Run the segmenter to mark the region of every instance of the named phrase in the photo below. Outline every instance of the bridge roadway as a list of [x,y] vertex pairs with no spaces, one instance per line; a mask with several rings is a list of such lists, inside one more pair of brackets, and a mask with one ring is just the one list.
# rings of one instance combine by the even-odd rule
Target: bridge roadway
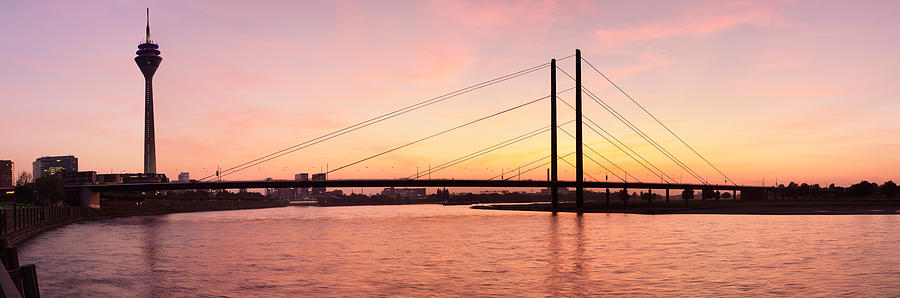
[[[527,180],[406,180],[381,179],[383,180],[335,180],[313,181],[232,181],[155,183],[127,184],[111,184],[72,186],[67,186],[66,190],[74,191],[87,189],[92,192],[135,191],[187,190],[192,189],[229,189],[294,188],[318,187],[335,188],[378,187],[469,187],[524,188],[543,188],[551,186],[551,182],[547,181]],[[710,185],[696,184],[675,184],[623,182],[586,182],[582,183],[585,188],[640,189],[691,189],[695,190],[708,189],[727,191],[735,191],[754,190],[761,191],[774,188],[761,186]],[[554,184],[558,187],[577,187],[577,181],[558,181]]]

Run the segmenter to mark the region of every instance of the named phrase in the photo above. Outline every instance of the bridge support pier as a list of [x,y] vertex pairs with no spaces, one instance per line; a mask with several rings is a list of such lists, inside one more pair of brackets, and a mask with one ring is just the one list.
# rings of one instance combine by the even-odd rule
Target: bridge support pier
[[665,195],[666,203],[668,206],[669,202],[669,194],[670,190],[669,189],[665,189]]
[[92,191],[87,187],[81,187],[80,192],[80,202],[82,207],[86,207],[94,209],[99,209],[100,207],[99,192]]
[[737,198],[737,194],[736,196],[737,189],[734,189],[732,192],[732,200],[736,200]]

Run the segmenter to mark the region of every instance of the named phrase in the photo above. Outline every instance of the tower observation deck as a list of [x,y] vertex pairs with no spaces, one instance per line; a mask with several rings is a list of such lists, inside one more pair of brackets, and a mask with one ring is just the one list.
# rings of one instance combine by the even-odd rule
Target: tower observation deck
[[146,39],[142,44],[138,45],[137,55],[134,59],[143,74],[145,81],[145,112],[144,149],[144,173],[149,174],[156,174],[155,131],[153,105],[153,100],[152,79],[156,71],[162,60],[161,53],[158,49],[158,45],[150,39],[149,12],[149,7],[147,13]]

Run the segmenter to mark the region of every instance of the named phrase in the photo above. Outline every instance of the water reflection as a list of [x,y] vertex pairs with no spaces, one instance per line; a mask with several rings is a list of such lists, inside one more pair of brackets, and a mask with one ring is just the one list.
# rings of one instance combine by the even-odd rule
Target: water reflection
[[546,282],[546,288],[551,290],[553,296],[560,296],[563,294],[564,284],[563,284],[566,280],[562,267],[563,262],[562,257],[564,253],[562,250],[562,244],[560,243],[559,220],[559,216],[555,211],[549,216],[547,249],[548,255],[550,273],[545,280]]
[[897,216],[765,216],[570,214],[496,211],[428,205],[315,208],[286,208],[165,215],[86,222],[49,231],[19,245],[22,263],[37,263],[43,297],[96,296],[426,296],[437,295],[470,296],[491,294],[501,296],[575,296],[605,294],[690,296],[827,295],[887,296],[900,292],[900,258],[900,233],[895,232],[900,223]]
[[160,249],[160,245],[157,240],[159,236],[161,224],[157,217],[143,217],[141,221],[140,230],[141,234],[139,237],[143,243],[142,248],[144,263],[150,271],[156,271],[159,260],[158,254]]
[[573,269],[573,294],[576,296],[580,296],[588,294],[586,289],[588,268],[586,268],[585,250],[584,215],[581,213],[577,213],[575,217],[575,233],[574,238]]

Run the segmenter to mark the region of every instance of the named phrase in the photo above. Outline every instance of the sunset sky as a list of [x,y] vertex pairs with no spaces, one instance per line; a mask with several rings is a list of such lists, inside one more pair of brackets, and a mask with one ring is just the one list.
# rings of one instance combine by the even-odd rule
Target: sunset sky
[[[144,35],[145,7],[150,6],[152,39],[159,43],[163,61],[154,79],[157,169],[172,178],[185,171],[198,178],[232,166],[413,103],[583,50],[584,56],[740,185],[794,181],[844,185],[864,179],[880,182],[900,178],[900,121],[900,36],[899,1],[510,1],[506,2],[392,1],[234,1],[5,1],[0,4],[0,159],[13,159],[17,171],[31,171],[31,163],[39,156],[72,154],[79,158],[79,169],[101,173],[142,172],[143,120],[143,77],[132,59]],[[291,179],[295,173],[332,169],[367,156],[549,94],[549,69],[473,92],[297,152],[228,177],[232,179]],[[330,178],[401,178],[434,166],[549,124],[549,101],[544,101],[331,174]],[[585,85],[712,183],[724,182],[711,168],[585,65]],[[550,154],[548,133],[434,174],[432,178],[485,179]],[[585,114],[679,181],[697,182],[585,96]],[[586,128],[586,143],[643,181],[659,180]],[[574,141],[560,131],[560,154],[573,152]],[[602,180],[606,171],[585,159],[587,173]],[[522,179],[545,179],[545,167],[522,175]],[[573,112],[560,103],[559,123],[573,119]],[[560,161],[561,179],[573,179],[573,168]],[[574,73],[574,58],[559,63],[567,73]],[[561,91],[574,83],[560,72]],[[571,91],[560,96],[571,104],[575,100]]]

